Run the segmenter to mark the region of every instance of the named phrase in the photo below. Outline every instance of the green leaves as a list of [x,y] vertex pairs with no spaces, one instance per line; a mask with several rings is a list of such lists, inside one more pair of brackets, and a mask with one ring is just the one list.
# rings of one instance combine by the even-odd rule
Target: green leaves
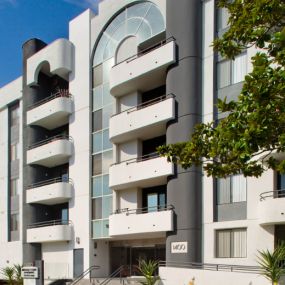
[[284,262],[285,258],[285,243],[280,243],[282,244],[277,245],[273,252],[267,251],[269,250],[258,251],[259,256],[258,254],[257,260],[259,264],[261,267],[261,274],[273,283],[274,282],[278,282],[281,276],[285,274]]
[[0,269],[0,271],[6,281],[7,281],[8,285],[22,285],[23,283],[23,279],[21,276],[21,272],[22,266],[18,264],[14,264],[13,266],[7,266],[3,268]]
[[160,281],[160,277],[156,275],[159,265],[159,262],[154,260],[145,261],[145,260],[140,259],[138,268],[142,275],[145,277],[146,281],[139,282],[143,285],[154,285],[159,279]]
[[202,123],[197,125],[189,141],[160,147],[158,151],[163,156],[185,168],[202,165],[208,176],[222,177],[234,174],[242,173],[246,176],[259,176],[269,168],[285,173],[285,164],[282,159],[273,158],[271,154],[285,152],[285,11],[285,2],[280,0],[238,0],[232,1],[220,0],[217,5],[228,9],[230,14],[229,21],[230,27],[221,38],[216,39],[213,44],[214,49],[226,57],[232,59],[247,47],[255,46],[261,50],[252,57],[252,71],[246,76],[242,90],[237,101],[218,100],[217,105],[219,112],[224,114],[224,118],[218,122]]

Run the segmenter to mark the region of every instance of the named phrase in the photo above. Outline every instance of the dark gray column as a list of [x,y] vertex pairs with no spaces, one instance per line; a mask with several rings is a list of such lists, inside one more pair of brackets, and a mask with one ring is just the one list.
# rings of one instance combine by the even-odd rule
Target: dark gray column
[[40,244],[30,244],[26,243],[26,230],[27,226],[35,221],[36,212],[34,207],[26,203],[26,197],[25,186],[30,184],[34,182],[35,169],[30,166],[26,164],[26,152],[29,145],[31,141],[34,141],[33,136],[37,137],[37,132],[33,130],[32,132],[30,127],[26,125],[26,114],[28,106],[35,102],[37,97],[39,94],[39,90],[36,86],[32,87],[27,86],[26,82],[27,76],[27,59],[46,46],[46,44],[40,40],[36,39],[31,39],[23,44],[23,108],[23,183],[24,187],[23,196],[23,239],[24,243],[23,254],[23,263],[29,263],[33,262],[37,259],[41,259],[41,248]]
[[[166,84],[167,93],[173,93],[176,97],[176,112],[177,117],[175,121],[169,123],[167,129],[167,144],[189,140],[190,135],[193,131],[195,124],[201,121],[201,92],[202,62],[201,58],[202,50],[202,2],[199,0],[178,0],[180,1],[167,0],[167,38],[172,36],[176,39],[177,57],[177,63],[168,70]],[[174,218],[175,232],[168,232],[166,247],[166,260],[169,262],[197,262],[201,261],[201,250],[202,198],[201,186],[202,180],[201,168],[194,168],[184,170],[177,166],[175,177],[169,178],[167,186],[167,202],[175,207],[175,220]],[[187,242],[188,248],[188,253],[173,253],[170,245],[174,242]]]

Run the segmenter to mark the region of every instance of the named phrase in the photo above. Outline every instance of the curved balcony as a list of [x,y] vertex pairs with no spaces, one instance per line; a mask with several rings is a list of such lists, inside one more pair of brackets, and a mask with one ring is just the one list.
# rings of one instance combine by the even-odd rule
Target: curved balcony
[[265,192],[260,195],[260,201],[258,207],[259,219],[259,223],[262,225],[283,224],[285,224],[285,189],[281,189],[283,190],[277,190],[273,191]]
[[64,125],[68,123],[69,116],[72,112],[72,97],[68,90],[60,90],[60,91],[28,107],[27,116],[27,125],[35,125],[43,127],[47,129],[51,130]]
[[116,237],[118,236],[137,235],[143,238],[146,235],[157,235],[161,233],[165,234],[165,232],[173,230],[173,205],[165,205],[161,206],[135,209],[123,209],[115,211],[109,218],[109,232],[110,236]]
[[63,78],[67,80],[68,79],[68,75],[73,69],[74,53],[73,44],[69,40],[65,39],[58,39],[45,47],[32,56],[27,60],[27,85],[34,85],[38,83],[38,74],[42,67],[42,65],[48,63],[49,65],[49,70],[51,74],[56,74]]
[[70,241],[72,238],[72,225],[71,221],[55,220],[51,221],[36,223],[28,226],[27,229],[27,242],[30,243],[46,243],[51,242]]
[[167,67],[176,62],[175,49],[175,42],[173,38],[170,38],[151,47],[128,59],[113,66],[110,72],[110,92],[113,96],[118,97],[132,92],[138,90],[142,92],[150,90],[161,85],[165,82],[166,73]]
[[29,147],[27,154],[27,164],[35,164],[47,167],[53,167],[67,163],[69,159],[72,154],[72,138],[68,136],[64,135],[59,135],[39,142]]
[[114,143],[119,143],[137,138],[143,139],[149,137],[153,134],[157,136],[164,134],[166,129],[166,123],[170,120],[175,119],[175,96],[172,94],[168,94],[143,103],[135,107],[126,110],[118,114],[112,116],[110,120],[110,140]]
[[167,161],[167,158],[163,157],[159,157],[157,153],[153,153],[138,158],[132,159],[111,165],[109,172],[109,186],[116,190],[124,189],[132,187],[147,187],[159,185],[166,184],[168,175],[174,175],[174,169],[173,164]]
[[72,179],[64,179],[59,177],[57,178],[51,179],[32,184],[27,187],[26,196],[26,203],[31,203],[29,204],[35,203],[47,205],[52,205],[64,203],[69,201],[72,197]]

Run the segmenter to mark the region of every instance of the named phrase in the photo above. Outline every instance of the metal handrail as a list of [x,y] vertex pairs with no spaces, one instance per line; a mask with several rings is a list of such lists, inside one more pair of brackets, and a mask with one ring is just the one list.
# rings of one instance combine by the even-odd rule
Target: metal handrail
[[[68,284],[70,285],[74,285],[84,278],[86,275],[94,270],[96,270],[100,268],[100,266],[92,265],[94,266],[91,266],[82,273],[77,277],[70,283]],[[90,284],[91,282],[91,276],[90,278]]]
[[28,147],[28,150],[41,146],[53,141],[62,140],[67,140],[71,141],[73,140],[71,136],[65,135],[56,135],[56,136],[43,140],[33,144],[32,145]]
[[27,109],[28,111],[33,109],[37,107],[55,99],[56,98],[63,97],[68,98],[72,98],[72,95],[70,94],[68,89],[62,89],[55,93],[53,93],[48,97],[43,99],[27,107]]
[[[171,205],[166,205],[160,205],[148,207],[138,208],[134,209],[124,208],[115,210],[112,214],[114,215],[117,214],[126,213],[126,215],[133,214],[142,214],[152,212],[157,212],[170,210],[174,210],[174,206],[170,204]],[[152,209],[157,211],[151,211]]]
[[57,219],[59,220],[54,220],[41,222],[35,223],[27,226],[28,229],[43,227],[49,226],[62,225],[71,225],[72,223],[72,221],[70,220],[65,220]]
[[156,98],[150,100],[135,106],[122,111],[112,115],[111,117],[113,117],[119,115],[119,114],[127,112],[127,114],[128,114],[135,111],[140,110],[147,107],[151,106],[166,100],[170,98],[175,98],[175,95],[172,93],[168,93],[170,94],[160,96]]
[[117,165],[122,163],[126,163],[128,166],[128,164],[140,162],[148,160],[159,157],[160,156],[158,152],[153,152],[136,158],[133,158],[126,160],[111,164],[111,166]]
[[259,274],[261,271],[261,267],[257,266],[234,265],[224,264],[217,264],[205,263],[189,262],[185,262],[165,261],[160,261],[159,264],[160,267],[164,266],[169,267],[181,267],[188,268],[205,270],[218,271],[242,272],[247,273],[255,273]]
[[69,178],[67,179],[68,178],[59,177],[55,177],[57,178],[53,178],[45,180],[31,184],[27,186],[26,187],[27,190],[44,186],[56,183],[64,182],[68,183],[73,184],[73,180]]
[[267,198],[281,198],[285,197],[285,189],[278,189],[280,190],[276,190],[264,192],[259,195],[260,197],[260,201],[262,201],[266,199]]
[[113,272],[105,279],[100,283],[98,284],[101,285],[107,285],[111,280],[115,278],[120,274],[120,279],[121,277],[121,272],[125,269],[125,265],[122,265]]
[[175,41],[175,39],[174,37],[170,37],[153,45],[147,48],[140,51],[136,54],[115,64],[112,68],[125,62],[129,63],[130,62],[152,51],[162,46],[163,46],[172,41]]

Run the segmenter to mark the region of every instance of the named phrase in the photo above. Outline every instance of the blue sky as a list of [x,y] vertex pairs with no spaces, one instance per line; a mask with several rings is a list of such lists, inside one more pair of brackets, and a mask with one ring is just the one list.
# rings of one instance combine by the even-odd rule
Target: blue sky
[[0,0],[0,88],[18,77],[22,74],[22,44],[27,40],[31,38],[38,38],[48,43],[60,37],[68,37],[68,22],[89,7],[96,12],[98,0]]

